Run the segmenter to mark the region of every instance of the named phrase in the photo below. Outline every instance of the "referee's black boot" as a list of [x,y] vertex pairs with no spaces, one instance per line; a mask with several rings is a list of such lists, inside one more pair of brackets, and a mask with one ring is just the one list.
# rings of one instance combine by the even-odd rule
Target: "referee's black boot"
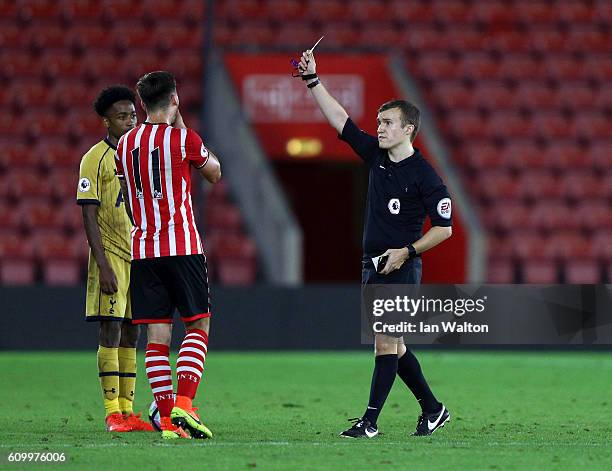
[[354,418],[348,420],[353,422],[353,426],[344,431],[340,435],[341,437],[350,438],[373,438],[377,436],[379,432],[377,426],[371,423],[368,419],[362,418]]
[[415,432],[411,435],[416,436],[426,436],[430,435],[439,428],[443,427],[446,422],[450,420],[450,413],[443,404],[441,410],[437,412],[428,414],[427,413],[423,413],[419,416]]

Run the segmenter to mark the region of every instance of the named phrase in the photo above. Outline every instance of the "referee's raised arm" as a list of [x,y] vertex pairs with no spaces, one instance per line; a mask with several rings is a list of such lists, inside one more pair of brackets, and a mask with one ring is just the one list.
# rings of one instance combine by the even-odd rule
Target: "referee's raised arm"
[[312,50],[308,50],[303,52],[299,65],[299,70],[302,78],[306,79],[306,83],[322,112],[329,123],[340,135],[349,116],[346,111],[329,93],[319,79],[316,73],[316,62]]

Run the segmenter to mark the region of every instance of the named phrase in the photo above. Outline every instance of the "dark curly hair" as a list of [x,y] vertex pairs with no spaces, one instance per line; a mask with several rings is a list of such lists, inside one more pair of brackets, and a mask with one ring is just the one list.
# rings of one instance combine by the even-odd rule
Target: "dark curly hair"
[[127,100],[131,101],[136,106],[135,98],[136,100],[135,93],[129,88],[122,85],[114,85],[106,88],[102,90],[94,102],[93,105],[96,112],[100,117],[105,117],[108,110],[113,104],[119,101]]

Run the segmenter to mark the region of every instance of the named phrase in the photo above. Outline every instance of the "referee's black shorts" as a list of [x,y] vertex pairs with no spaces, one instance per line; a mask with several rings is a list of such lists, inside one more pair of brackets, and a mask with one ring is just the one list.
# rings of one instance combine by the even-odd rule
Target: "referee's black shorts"
[[185,322],[191,322],[211,315],[211,309],[207,271],[207,263],[206,258],[202,253],[197,255],[171,256],[135,260],[131,261],[130,282],[132,321],[135,324],[172,323],[175,309],[178,309],[181,319]]
[[[391,285],[398,284],[414,286],[414,290],[408,290],[407,293],[415,293],[421,280],[422,266],[422,260],[420,256],[413,259],[406,260],[400,268],[386,275],[378,274],[370,258],[365,258],[362,262],[362,288],[361,292],[362,312],[362,332],[363,338],[369,338],[373,333],[374,323],[382,321],[388,324],[395,324],[407,319],[404,314],[386,314],[382,317],[375,317],[372,312],[371,307],[374,299],[392,299],[398,291],[382,286],[370,286],[373,285]],[[385,335],[398,338],[405,334],[399,333],[386,333]]]

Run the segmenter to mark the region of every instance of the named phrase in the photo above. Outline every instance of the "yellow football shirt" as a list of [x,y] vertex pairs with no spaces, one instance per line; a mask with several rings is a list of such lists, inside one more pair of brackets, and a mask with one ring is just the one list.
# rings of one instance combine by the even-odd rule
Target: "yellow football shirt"
[[77,205],[94,204],[99,206],[97,219],[101,234],[103,248],[129,261],[131,260],[130,242],[131,222],[127,215],[124,205],[119,180],[116,176],[114,156],[116,148],[105,139],[95,145],[83,156],[81,161],[77,191]]

